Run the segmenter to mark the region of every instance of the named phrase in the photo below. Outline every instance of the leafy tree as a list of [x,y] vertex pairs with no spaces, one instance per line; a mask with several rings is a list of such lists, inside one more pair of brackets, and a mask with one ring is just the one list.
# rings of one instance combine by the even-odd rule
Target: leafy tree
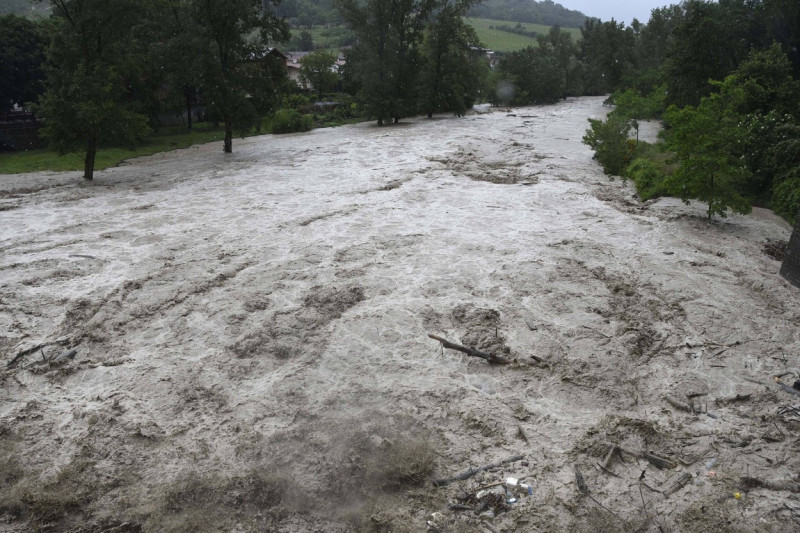
[[203,63],[203,81],[204,93],[210,110],[221,118],[225,126],[224,152],[231,153],[233,132],[246,132],[258,123],[261,116],[270,110],[277,98],[276,93],[280,90],[285,73],[280,61],[268,52],[269,42],[281,42],[288,39],[288,26],[271,11],[265,9],[262,0],[192,0],[192,14],[199,36],[205,40]]
[[623,23],[618,23],[613,18],[607,22],[602,22],[596,19],[588,19],[581,29],[582,36],[580,58],[585,64],[585,75],[584,84],[587,94],[602,94],[614,91],[621,86],[623,79],[635,65],[635,38],[633,30],[625,27]]
[[709,80],[721,80],[735,69],[754,45],[759,45],[765,35],[754,4],[749,0],[729,0],[719,3],[702,0],[687,0],[682,4],[684,20],[675,28],[673,41],[664,68],[669,93],[668,103],[679,106],[698,105],[702,97],[708,95],[714,89]]
[[428,24],[422,46],[422,60],[420,78],[420,105],[430,118],[434,112],[445,111],[453,111],[459,116],[464,114],[474,101],[477,95],[479,84],[480,70],[478,53],[470,48],[478,43],[477,36],[472,28],[464,22],[463,15],[475,0],[441,0],[434,12],[431,22]]
[[623,174],[626,167],[632,160],[635,147],[630,138],[631,122],[625,118],[612,113],[607,116],[606,120],[589,119],[590,125],[583,138],[583,143],[591,147],[595,153],[594,157],[603,167],[605,173],[611,176]]
[[674,106],[670,107],[665,114],[669,129],[666,140],[668,148],[677,156],[677,168],[667,180],[668,187],[685,202],[695,199],[708,203],[707,213],[709,220],[715,214],[724,217],[729,208],[735,212],[745,214],[750,212],[750,204],[740,193],[742,184],[748,176],[747,170],[730,152],[730,148],[743,140],[736,116],[727,111],[723,97],[718,92],[702,99],[697,107],[690,106],[680,109]]
[[304,57],[300,60],[301,66],[299,75],[302,85],[309,85],[320,96],[324,93],[334,90],[338,81],[338,73],[333,70],[336,60],[336,56],[324,50],[318,50]]
[[15,103],[22,105],[35,101],[43,90],[44,73],[42,68],[45,58],[46,39],[42,27],[26,19],[11,15],[0,17],[0,111],[10,110]]
[[360,86],[359,95],[369,115],[377,118],[379,126],[388,118],[398,122],[401,117],[412,115],[416,112],[416,97],[414,91],[418,69],[418,47],[427,17],[433,6],[431,0],[366,0],[363,4],[357,0],[339,0],[337,6],[346,22],[359,39],[347,56],[349,77]]
[[128,59],[136,55],[129,39],[145,17],[147,2],[131,0],[53,0],[54,18],[53,40],[48,51],[47,88],[36,109],[45,120],[44,134],[51,146],[60,153],[85,150],[84,178],[92,180],[96,150],[101,143],[116,142],[131,143],[148,131],[147,118],[133,88],[139,82],[141,74],[136,64]]
[[500,77],[514,86],[513,97],[503,103],[518,105],[554,103],[570,94],[579,94],[580,88],[579,63],[576,57],[577,51],[568,34],[557,27],[553,27],[547,35],[537,37],[539,47],[529,47],[521,51],[509,54],[501,60],[498,69]]

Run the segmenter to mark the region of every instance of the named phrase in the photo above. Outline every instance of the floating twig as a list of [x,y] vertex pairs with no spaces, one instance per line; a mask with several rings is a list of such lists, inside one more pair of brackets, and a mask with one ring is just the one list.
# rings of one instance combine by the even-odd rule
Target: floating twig
[[439,336],[432,334],[428,334],[429,338],[439,341],[443,346],[445,348],[456,350],[471,356],[481,358],[486,360],[491,364],[508,364],[511,362],[502,357],[487,353],[471,348],[453,343]]

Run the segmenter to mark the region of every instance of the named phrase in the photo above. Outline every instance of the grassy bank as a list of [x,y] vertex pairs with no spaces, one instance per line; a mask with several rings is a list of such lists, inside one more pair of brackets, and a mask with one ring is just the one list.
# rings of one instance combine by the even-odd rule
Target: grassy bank
[[[529,46],[538,46],[536,38],[497,29],[502,26],[511,27],[516,27],[518,23],[514,22],[490,19],[466,17],[465,21],[474,28],[480,41],[488,48],[499,52],[511,52],[521,50]],[[550,26],[528,23],[519,23],[523,30],[530,32],[535,32],[540,35],[545,35],[550,31]],[[561,28],[565,31],[569,32],[575,42],[580,38],[580,30],[576,28]]]
[[[102,170],[115,166],[128,159],[191,146],[191,145],[224,140],[224,129],[214,128],[206,124],[202,124],[189,131],[182,127],[164,128],[158,133],[145,139],[141,144],[131,149],[116,147],[101,148],[96,155],[95,170]],[[84,153],[72,153],[61,156],[48,149],[41,149],[0,154],[0,174],[12,174],[42,171],[66,171],[83,170]]]

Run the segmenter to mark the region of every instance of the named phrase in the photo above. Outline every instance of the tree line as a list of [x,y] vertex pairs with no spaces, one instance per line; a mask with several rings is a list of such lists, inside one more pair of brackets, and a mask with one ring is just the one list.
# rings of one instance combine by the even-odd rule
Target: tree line
[[[707,203],[707,217],[725,216],[727,212],[748,213],[753,205],[769,207],[791,223],[800,209],[800,3],[793,0],[689,0],[653,11],[646,25],[635,21],[628,28],[614,22],[587,22],[583,29],[582,47],[595,58],[587,62],[584,92],[598,94],[613,93],[607,102],[615,106],[605,120],[592,120],[584,138],[608,174],[633,180],[642,199],[664,195],[675,196],[687,202],[694,199]],[[658,117],[664,125],[661,141],[655,147],[633,140],[639,120]]]

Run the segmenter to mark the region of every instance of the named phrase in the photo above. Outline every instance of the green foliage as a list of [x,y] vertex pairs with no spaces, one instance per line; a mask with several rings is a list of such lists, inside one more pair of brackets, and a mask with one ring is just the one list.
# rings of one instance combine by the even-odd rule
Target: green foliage
[[610,113],[606,120],[589,119],[590,125],[583,138],[583,142],[592,148],[595,153],[594,157],[603,167],[605,173],[612,176],[619,176],[623,174],[627,166],[632,160],[635,148],[630,139],[631,121]]
[[460,116],[464,115],[467,108],[471,107],[478,96],[481,58],[479,53],[469,48],[478,42],[474,30],[465,23],[462,16],[470,6],[473,0],[442,0],[427,27],[421,49],[420,85],[419,90],[421,109],[431,116],[434,112],[451,111]]
[[265,10],[261,0],[229,0],[222,2],[215,0],[191,0],[192,16],[200,37],[205,41],[201,48],[203,55],[202,79],[209,112],[217,116],[225,123],[226,133],[224,152],[232,152],[232,131],[244,133],[260,122],[260,117],[271,111],[279,100],[279,95],[288,85],[284,66],[278,58],[266,52],[269,42],[288,40],[288,27],[269,10]]
[[498,76],[513,87],[513,91],[505,93],[502,90],[498,96],[498,103],[518,105],[554,103],[570,94],[580,94],[580,81],[579,64],[576,57],[578,48],[573,44],[569,34],[554,26],[546,35],[537,37],[538,46],[509,54],[502,59],[498,68]]
[[307,114],[303,115],[297,109],[282,109],[277,111],[271,121],[271,132],[275,134],[279,134],[310,131],[313,127],[314,123],[313,116]]
[[43,91],[44,73],[42,67],[45,58],[46,38],[43,26],[22,18],[10,15],[0,18],[0,111],[5,111],[11,109],[14,103],[22,105],[35,101]]
[[85,150],[84,177],[92,180],[95,154],[99,144],[106,142],[132,143],[148,131],[147,117],[142,111],[141,104],[132,88],[138,79],[137,65],[128,58],[136,57],[135,40],[130,39],[136,29],[146,18],[142,4],[131,0],[121,0],[112,4],[102,0],[58,0],[54,2],[55,14],[52,42],[48,52],[47,89],[36,109],[45,122],[43,133],[52,147],[61,153]]
[[318,50],[304,57],[300,60],[301,64],[299,78],[302,84],[309,87],[319,95],[334,90],[338,82],[338,72],[333,70],[336,60],[336,56],[324,50]]
[[613,19],[608,22],[602,22],[595,19],[588,19],[581,29],[582,36],[580,58],[585,64],[585,91],[589,94],[604,94],[620,88],[623,80],[635,66],[636,56],[635,52],[636,36],[631,28],[625,28],[624,24],[618,23]]
[[359,97],[369,115],[376,118],[379,125],[389,118],[397,122],[401,118],[415,114],[417,102],[414,90],[417,82],[419,54],[418,49],[424,26],[433,5],[426,0],[367,0],[363,3],[357,0],[339,0],[337,6],[351,30],[358,35],[359,41],[347,53],[348,77],[360,88]]
[[666,94],[665,86],[657,87],[649,96],[642,96],[637,89],[616,90],[609,98],[608,102],[615,105],[614,113],[622,117],[635,120],[646,119],[654,119],[659,117],[663,111]]
[[646,158],[635,158],[627,167],[624,173],[626,179],[631,179],[634,183],[639,197],[643,200],[664,196],[670,193],[666,183],[668,177],[663,164],[657,162]]
[[698,107],[687,106],[681,110],[672,105],[665,114],[665,118],[670,127],[667,133],[667,146],[677,157],[677,168],[667,182],[672,191],[688,204],[692,198],[708,203],[708,217],[715,215],[725,217],[728,209],[738,213],[749,213],[750,204],[740,193],[742,184],[750,173],[732,155],[729,148],[741,141],[741,134],[734,116],[727,112],[722,98],[718,93],[702,99]]

